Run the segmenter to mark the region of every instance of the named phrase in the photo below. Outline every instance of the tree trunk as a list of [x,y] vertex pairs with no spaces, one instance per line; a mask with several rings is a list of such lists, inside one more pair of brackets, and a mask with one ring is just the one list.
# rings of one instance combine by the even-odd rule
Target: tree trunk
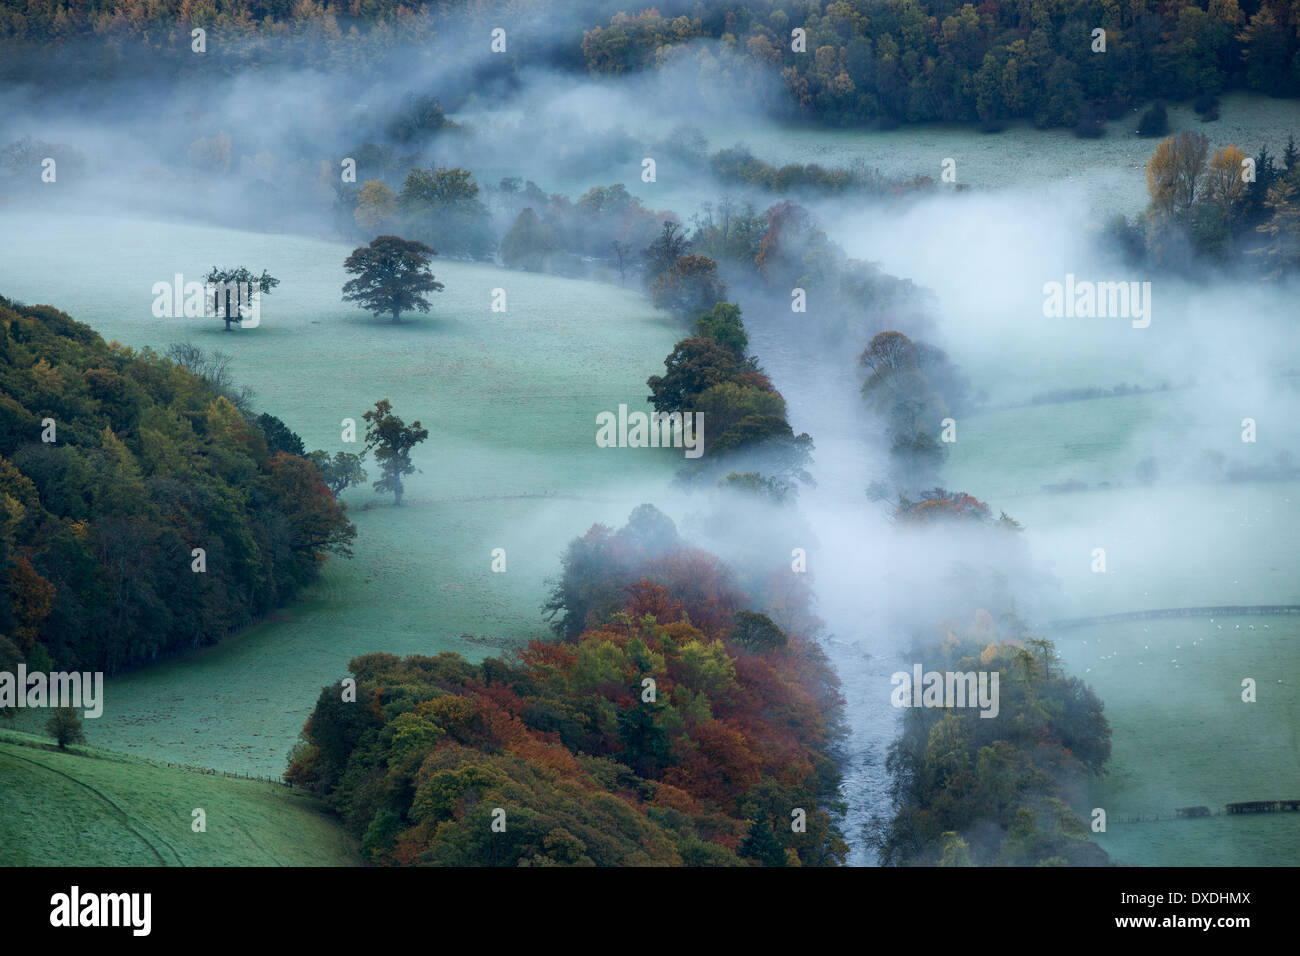
[[392,324],[400,324],[399,312],[399,308],[393,308],[392,313]]

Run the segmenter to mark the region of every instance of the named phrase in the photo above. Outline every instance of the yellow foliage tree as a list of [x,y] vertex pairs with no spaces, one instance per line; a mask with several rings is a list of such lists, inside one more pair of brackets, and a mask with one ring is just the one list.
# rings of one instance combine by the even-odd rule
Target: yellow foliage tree
[[1186,131],[1163,140],[1147,164],[1146,173],[1152,212],[1169,216],[1177,220],[1185,219],[1196,199],[1206,168],[1206,156],[1208,149],[1208,137],[1204,134]]
[[359,194],[354,216],[358,225],[377,234],[383,233],[395,214],[397,207],[395,194],[382,180],[372,179],[365,182]]

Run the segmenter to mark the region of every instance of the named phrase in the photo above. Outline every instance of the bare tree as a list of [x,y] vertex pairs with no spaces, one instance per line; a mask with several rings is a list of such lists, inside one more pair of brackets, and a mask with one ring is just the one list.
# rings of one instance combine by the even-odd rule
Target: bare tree
[[625,284],[627,266],[634,259],[634,254],[630,246],[626,243],[619,240],[612,240],[611,246],[616,258],[620,279],[621,287]]
[[246,417],[251,416],[254,391],[251,387],[235,385],[230,369],[231,355],[220,350],[207,351],[202,347],[188,342],[171,344],[165,353],[168,358],[202,378],[219,394],[225,397]]

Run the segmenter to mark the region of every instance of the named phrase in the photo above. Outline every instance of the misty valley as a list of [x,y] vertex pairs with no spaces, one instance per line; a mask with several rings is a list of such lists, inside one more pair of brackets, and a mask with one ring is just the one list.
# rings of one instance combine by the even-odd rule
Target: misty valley
[[[1300,264],[1300,59],[1294,9],[1260,0],[1155,11],[1133,6],[858,1],[579,3],[137,6],[0,2],[0,782],[0,862],[6,866],[475,866],[1236,867],[1300,866],[1300,344],[1295,305]],[[71,676],[95,688],[93,711],[55,693]]]

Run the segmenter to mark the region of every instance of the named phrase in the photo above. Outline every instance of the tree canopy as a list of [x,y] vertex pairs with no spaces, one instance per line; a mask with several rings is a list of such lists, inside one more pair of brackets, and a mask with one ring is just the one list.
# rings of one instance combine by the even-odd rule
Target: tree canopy
[[[355,530],[311,463],[296,453],[301,441],[276,418],[242,411],[223,394],[229,382],[215,382],[153,352],[105,342],[87,326],[48,306],[27,307],[0,297],[0,631],[32,666],[116,670],[176,650],[212,643],[289,599],[313,579],[329,554],[347,555]],[[189,350],[192,362],[211,371],[213,363]]]
[[437,253],[424,243],[389,235],[378,237],[365,246],[353,250],[344,263],[344,270],[356,276],[343,285],[343,300],[356,302],[377,315],[391,315],[393,323],[399,323],[401,313],[414,309],[426,314],[430,309],[430,303],[425,293],[444,290],[444,284],[437,281],[429,269],[429,258]]

